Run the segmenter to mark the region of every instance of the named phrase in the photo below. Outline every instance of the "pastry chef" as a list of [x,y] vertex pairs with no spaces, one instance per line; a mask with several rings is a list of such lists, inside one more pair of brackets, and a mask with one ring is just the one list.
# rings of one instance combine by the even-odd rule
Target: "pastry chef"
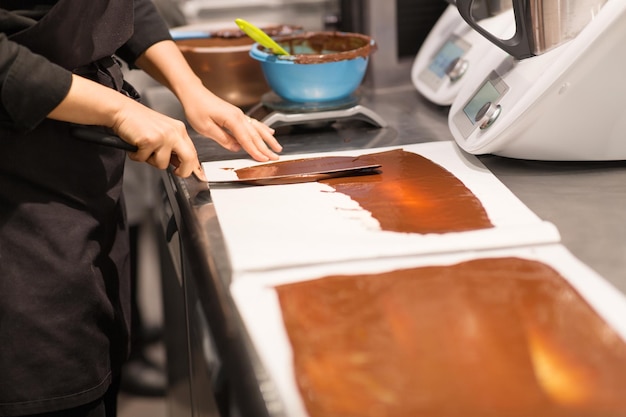
[[105,127],[139,149],[127,156],[163,169],[174,163],[173,172],[179,176],[202,175],[200,164],[184,124],[141,105],[133,88],[124,82],[117,58],[143,70],[172,90],[183,106],[188,121],[195,130],[234,151],[242,148],[259,161],[275,160],[280,149],[272,130],[206,90],[186,63],[150,0],[0,0],[0,207],[0,416],[114,416],[120,367],[127,355],[129,322],[128,309],[128,237],[120,191],[126,151],[74,139],[71,126],[78,124]]

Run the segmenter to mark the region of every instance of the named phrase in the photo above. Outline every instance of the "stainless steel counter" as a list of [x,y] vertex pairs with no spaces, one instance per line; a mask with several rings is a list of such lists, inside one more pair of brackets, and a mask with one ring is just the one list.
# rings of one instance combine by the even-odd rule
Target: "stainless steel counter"
[[[561,233],[563,244],[576,256],[626,294],[626,162],[548,162],[515,160],[488,155],[479,157],[483,163],[531,209],[541,218],[555,224]],[[242,416],[281,415],[280,406],[248,340],[228,291],[230,266],[208,187],[194,179],[181,179],[164,172],[163,185],[170,202],[179,212],[177,220],[183,255],[187,260],[190,280],[204,313],[226,376],[233,384],[232,390]],[[393,92],[364,97],[362,103],[375,111],[389,123],[389,128],[379,129],[359,123],[346,123],[341,129],[301,130],[294,128],[281,128],[276,135],[284,147],[284,154],[301,154],[331,150],[358,149],[452,139],[447,126],[447,109],[427,103],[415,90],[401,90]],[[181,117],[180,109],[170,93],[161,89],[154,89],[145,93],[149,103],[155,109],[176,117]],[[201,159],[205,161],[246,157],[243,153],[231,154],[210,141],[192,134]]]

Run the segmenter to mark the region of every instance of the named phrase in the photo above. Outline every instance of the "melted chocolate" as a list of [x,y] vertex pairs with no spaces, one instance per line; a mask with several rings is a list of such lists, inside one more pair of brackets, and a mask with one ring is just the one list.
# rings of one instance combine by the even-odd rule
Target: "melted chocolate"
[[[372,54],[377,48],[371,37],[362,34],[339,32],[307,32],[307,33],[281,37],[277,37],[275,40],[292,55],[295,57],[294,62],[300,64],[310,64],[332,62],[354,59],[359,57],[365,58]],[[261,47],[262,50],[269,52],[266,48]]]
[[399,149],[393,151],[364,155],[359,158],[361,162],[378,163],[382,165],[382,175],[374,177],[347,177],[322,181],[333,187],[336,191],[349,196],[378,220],[383,230],[389,231],[413,233],[440,233],[457,232],[489,228],[493,227],[480,201],[462,182],[451,173],[428,159],[416,154]]
[[555,270],[540,262],[514,258],[476,259],[451,266],[432,266],[361,276],[333,276],[305,282],[278,286],[277,291],[287,332],[293,348],[296,381],[310,417],[334,416],[523,417],[602,417],[626,415],[626,344]]
[[481,203],[476,197],[461,181],[448,171],[428,159],[416,154],[399,149],[355,157],[326,157],[285,161],[236,170],[238,178],[253,178],[349,167],[355,164],[382,164],[380,175],[345,177],[320,181],[329,185],[337,191],[350,197],[357,202],[377,220],[383,230],[408,233],[444,233],[483,229],[493,227]]

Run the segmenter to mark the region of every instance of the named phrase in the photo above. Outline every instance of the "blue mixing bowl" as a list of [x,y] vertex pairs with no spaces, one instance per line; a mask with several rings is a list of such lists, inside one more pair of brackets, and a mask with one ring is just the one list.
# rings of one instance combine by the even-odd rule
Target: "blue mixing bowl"
[[336,32],[311,32],[274,39],[291,54],[287,56],[276,55],[256,43],[250,50],[250,56],[260,62],[264,76],[272,90],[284,100],[300,103],[321,103],[343,99],[351,95],[360,85],[365,75],[370,55],[376,48],[375,42],[368,36],[354,33]]

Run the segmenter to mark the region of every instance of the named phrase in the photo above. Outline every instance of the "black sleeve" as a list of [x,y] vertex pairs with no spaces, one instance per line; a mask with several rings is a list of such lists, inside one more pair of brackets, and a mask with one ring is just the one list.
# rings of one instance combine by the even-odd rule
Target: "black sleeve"
[[8,39],[4,33],[0,33],[0,124],[5,127],[25,131],[36,127],[66,96],[69,91],[72,81],[72,76],[70,72]]
[[137,58],[151,46],[160,41],[172,39],[166,23],[151,0],[134,0],[134,33],[130,40],[117,51],[117,55],[125,61],[132,68],[137,68],[134,64]]

